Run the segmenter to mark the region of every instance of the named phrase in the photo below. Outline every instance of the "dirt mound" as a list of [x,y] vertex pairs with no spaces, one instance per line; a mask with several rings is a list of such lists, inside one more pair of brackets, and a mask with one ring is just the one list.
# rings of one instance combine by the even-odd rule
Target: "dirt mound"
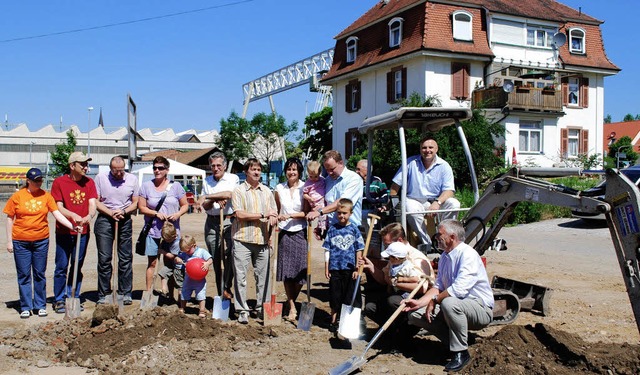
[[588,343],[574,335],[554,329],[544,324],[537,324],[533,326],[507,326],[496,333],[493,337],[485,338],[474,347],[474,360],[467,371],[471,373],[496,374],[500,373],[519,374],[573,374],[577,373],[610,374],[640,374],[640,346],[627,344]]

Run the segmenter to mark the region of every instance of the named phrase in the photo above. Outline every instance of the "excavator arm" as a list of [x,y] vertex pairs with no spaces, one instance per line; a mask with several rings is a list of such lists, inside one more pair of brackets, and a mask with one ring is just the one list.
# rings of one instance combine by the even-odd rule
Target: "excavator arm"
[[466,239],[468,243],[475,241],[474,248],[482,255],[490,245],[506,222],[509,215],[519,203],[526,201],[565,207],[588,213],[601,213],[605,215],[637,325],[640,333],[640,276],[638,259],[640,255],[640,224],[639,213],[640,191],[631,181],[617,171],[611,169],[606,171],[606,186],[604,199],[588,196],[579,191],[545,181],[528,177],[526,169],[515,168],[491,182],[480,199],[468,212],[463,221],[465,225]]

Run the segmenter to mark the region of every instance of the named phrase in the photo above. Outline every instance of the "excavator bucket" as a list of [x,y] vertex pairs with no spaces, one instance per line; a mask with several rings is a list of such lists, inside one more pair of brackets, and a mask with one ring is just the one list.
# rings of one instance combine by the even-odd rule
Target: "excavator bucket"
[[[551,311],[550,304],[550,300],[553,293],[553,289],[546,287],[527,283],[498,276],[494,276],[491,284],[492,288],[509,291],[517,296],[520,305],[518,310],[527,311],[534,311],[540,313],[544,316],[548,316]],[[507,300],[506,296],[504,299]]]

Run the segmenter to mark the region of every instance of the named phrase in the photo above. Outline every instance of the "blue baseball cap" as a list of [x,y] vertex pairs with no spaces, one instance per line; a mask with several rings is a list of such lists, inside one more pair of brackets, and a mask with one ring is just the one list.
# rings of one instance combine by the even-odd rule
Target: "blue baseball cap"
[[41,170],[37,168],[32,168],[27,171],[26,176],[27,179],[35,181],[37,179],[41,179],[43,178],[43,174]]

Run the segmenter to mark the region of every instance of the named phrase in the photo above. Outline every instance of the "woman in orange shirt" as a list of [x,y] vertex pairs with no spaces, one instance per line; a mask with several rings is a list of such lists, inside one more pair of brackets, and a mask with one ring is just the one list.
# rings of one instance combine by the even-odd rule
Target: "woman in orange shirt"
[[38,310],[37,314],[41,317],[47,316],[46,305],[46,280],[45,276],[49,243],[49,228],[47,216],[50,211],[62,225],[74,230],[73,224],[59,212],[57,205],[52,196],[47,192],[41,189],[43,178],[42,172],[36,168],[31,168],[26,175],[26,185],[10,197],[5,206],[4,211],[7,215],[7,251],[14,254],[20,298],[21,318],[29,318],[34,309]]

